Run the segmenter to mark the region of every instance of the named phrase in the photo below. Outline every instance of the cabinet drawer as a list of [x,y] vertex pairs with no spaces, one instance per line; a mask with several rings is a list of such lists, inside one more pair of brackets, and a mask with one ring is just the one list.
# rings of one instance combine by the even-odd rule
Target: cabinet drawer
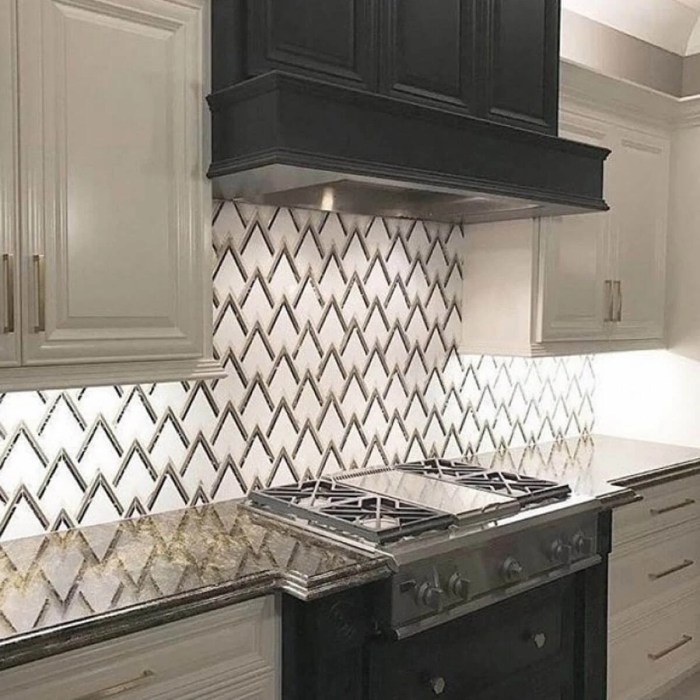
[[659,688],[691,667],[700,660],[700,646],[698,638],[698,621],[697,606],[700,601],[697,596],[689,596],[683,603],[658,609],[655,613],[627,627],[620,635],[619,630],[612,629],[609,650],[608,684],[610,700],[636,700]]
[[649,534],[700,517],[700,476],[694,476],[638,491],[644,500],[614,510],[613,521],[613,545]]
[[695,528],[687,528],[681,533],[672,532],[670,538],[667,533],[660,537],[650,538],[646,546],[610,560],[609,585],[610,614],[613,615],[656,596],[672,595],[675,591],[700,575],[700,536]]
[[[268,692],[271,683],[273,688],[278,656],[279,635],[275,599],[269,597],[241,604],[25,665],[0,674],[3,700],[35,700],[40,697],[55,700],[78,700],[117,696],[126,700],[186,700],[204,697],[259,699],[272,700],[277,696]],[[247,694],[236,694],[231,690],[240,683]]]

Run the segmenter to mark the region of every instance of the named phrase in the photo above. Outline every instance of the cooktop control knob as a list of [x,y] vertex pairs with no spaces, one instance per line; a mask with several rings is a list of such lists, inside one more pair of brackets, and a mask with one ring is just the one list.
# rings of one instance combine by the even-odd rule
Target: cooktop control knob
[[454,573],[449,580],[449,591],[455,596],[467,601],[470,596],[470,581],[458,573]]
[[569,564],[572,557],[572,547],[563,543],[559,538],[551,544],[550,555],[552,560],[564,564]]
[[521,564],[513,557],[508,557],[503,563],[501,567],[501,575],[504,581],[509,584],[513,584],[522,580],[524,576],[524,570]]
[[574,553],[578,556],[586,556],[592,554],[593,550],[593,539],[587,536],[582,532],[577,532],[572,539],[572,545]]
[[445,592],[438,586],[428,583],[422,583],[418,589],[418,601],[428,607],[437,612],[442,611],[445,596]]

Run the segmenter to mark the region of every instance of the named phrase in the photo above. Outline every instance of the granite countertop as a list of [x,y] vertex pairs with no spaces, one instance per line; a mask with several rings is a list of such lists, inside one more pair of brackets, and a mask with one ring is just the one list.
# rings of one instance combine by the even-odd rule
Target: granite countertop
[[0,543],[0,669],[5,668],[255,597],[281,590],[306,600],[390,575],[386,559],[336,544],[249,510],[234,501]]
[[700,473],[700,449],[598,435],[545,443],[530,447],[476,455],[474,461],[484,467],[511,471],[568,484],[576,494],[598,497],[606,506],[615,507],[637,500],[636,490],[669,480]]
[[[347,547],[249,509],[239,502],[228,502],[0,543],[0,670],[16,665],[280,590],[307,600],[391,575],[387,558]],[[475,456],[475,461],[485,467],[506,470],[569,484],[575,493],[598,497],[606,506],[614,507],[637,500],[635,489],[700,472],[700,450],[596,435]]]

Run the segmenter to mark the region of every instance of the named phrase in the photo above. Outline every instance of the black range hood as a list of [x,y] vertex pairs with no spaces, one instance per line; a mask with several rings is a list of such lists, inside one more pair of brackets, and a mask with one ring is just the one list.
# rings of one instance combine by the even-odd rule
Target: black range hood
[[[283,32],[293,30],[293,20],[284,16],[284,0],[265,0],[247,10],[242,2],[223,6],[224,0],[215,0],[213,32],[214,54],[214,89],[208,100],[212,115],[212,162],[209,172],[216,196],[228,199],[240,198],[255,203],[377,215],[419,218],[468,223],[607,210],[603,197],[603,166],[608,150],[555,137],[558,85],[539,79],[532,84],[550,90],[546,100],[531,100],[522,84],[517,83],[512,103],[549,105],[549,120],[512,119],[508,110],[484,109],[466,110],[434,100],[419,99],[382,88],[383,81],[361,83],[325,73],[307,59],[310,28],[304,23],[305,63],[301,70],[293,60],[280,61],[280,46],[263,46],[275,41],[275,11],[288,23],[276,27],[286,47],[294,41]],[[539,3],[548,12],[559,5],[551,0],[520,0],[530,15]],[[251,59],[244,47],[263,44],[261,57]],[[439,6],[428,2],[424,21],[430,21]],[[554,80],[558,80],[558,40],[556,44]],[[315,0],[304,0],[297,11],[315,4]],[[339,7],[348,4],[340,0],[321,0]],[[248,26],[247,40],[240,31],[240,25]],[[230,31],[239,26],[238,42]],[[527,65],[521,47],[519,61]],[[526,52],[536,51],[529,43]]]

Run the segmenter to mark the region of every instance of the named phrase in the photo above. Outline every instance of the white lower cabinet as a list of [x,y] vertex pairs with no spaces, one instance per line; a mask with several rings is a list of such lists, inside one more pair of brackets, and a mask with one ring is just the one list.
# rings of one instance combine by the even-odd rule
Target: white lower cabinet
[[114,697],[120,700],[277,700],[281,699],[280,680],[280,619],[275,598],[270,596],[212,612],[28,664],[0,673],[1,700],[97,700]]
[[640,491],[643,500],[615,511],[613,517],[613,552],[610,560],[608,700],[650,700],[700,665],[700,502],[700,475],[666,483]]

